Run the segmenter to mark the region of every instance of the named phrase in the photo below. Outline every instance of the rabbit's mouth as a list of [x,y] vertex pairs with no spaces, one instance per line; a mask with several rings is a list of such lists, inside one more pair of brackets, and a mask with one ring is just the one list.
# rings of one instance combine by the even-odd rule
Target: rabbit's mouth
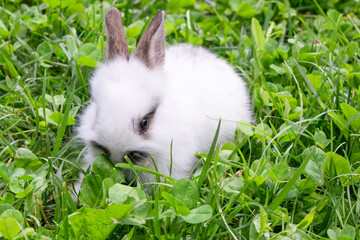
[[141,160],[145,159],[148,155],[147,153],[139,151],[130,151],[126,154],[133,163],[139,162]]

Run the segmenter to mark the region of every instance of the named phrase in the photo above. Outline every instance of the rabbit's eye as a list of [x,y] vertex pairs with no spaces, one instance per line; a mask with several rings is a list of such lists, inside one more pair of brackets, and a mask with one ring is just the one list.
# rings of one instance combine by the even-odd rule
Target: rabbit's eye
[[[155,105],[150,112],[145,115],[140,121],[140,117],[138,121],[137,120],[137,125],[134,124],[135,130],[136,132],[144,138],[146,139],[150,137],[149,133],[147,132],[152,124],[156,110],[158,105]],[[136,125],[138,127],[135,127]]]
[[144,133],[148,128],[149,124],[149,120],[148,117],[145,117],[140,121],[139,126],[139,131],[140,133]]

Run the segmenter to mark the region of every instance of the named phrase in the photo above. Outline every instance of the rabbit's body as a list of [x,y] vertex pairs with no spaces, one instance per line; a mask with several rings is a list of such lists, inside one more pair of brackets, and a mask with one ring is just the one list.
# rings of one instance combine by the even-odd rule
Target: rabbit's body
[[[197,162],[194,154],[198,151],[203,152],[208,151],[215,133],[219,118],[223,119],[219,136],[219,141],[223,143],[233,140],[237,120],[251,121],[250,99],[245,83],[228,64],[203,48],[188,46],[174,46],[160,52],[162,59],[156,59],[158,48],[164,47],[164,42],[156,46],[158,39],[163,37],[163,21],[154,31],[153,40],[149,40],[147,53],[155,58],[148,60],[142,54],[143,45],[140,40],[137,51],[132,56],[119,54],[111,57],[112,52],[108,53],[111,59],[97,68],[91,80],[91,87],[92,101],[82,116],[78,135],[85,141],[89,148],[86,158],[87,166],[92,163],[96,155],[102,151],[106,151],[113,162],[124,162],[124,155],[132,156],[134,164],[154,169],[150,156],[153,158],[159,172],[166,175],[170,174],[171,159],[170,155],[172,142],[172,177],[177,178],[189,177]],[[142,182],[153,178],[149,175],[142,175]],[[152,23],[157,20],[159,13],[150,24],[147,31],[152,29]],[[111,18],[107,24],[109,36],[110,23]],[[145,31],[143,38],[148,38],[153,35],[147,36]],[[110,44],[108,51],[112,49]]]

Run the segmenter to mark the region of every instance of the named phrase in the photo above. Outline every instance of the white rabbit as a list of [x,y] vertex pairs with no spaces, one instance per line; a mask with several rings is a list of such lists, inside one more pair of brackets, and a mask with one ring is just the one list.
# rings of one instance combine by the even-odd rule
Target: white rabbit
[[[250,122],[252,118],[251,105],[246,83],[238,76],[231,66],[205,49],[188,45],[165,48],[164,21],[164,11],[160,11],[152,20],[139,42],[136,49],[130,56],[122,24],[120,12],[115,8],[110,8],[106,16],[107,44],[106,61],[96,69],[90,81],[92,100],[81,117],[78,131],[79,135],[85,142],[88,148],[85,169],[92,163],[96,155],[104,151],[114,163],[124,162],[124,155],[128,156],[134,164],[155,170],[150,156],[153,158],[159,172],[168,175],[170,174],[170,146],[172,141],[172,177],[178,179],[190,176],[198,160],[194,155],[197,151],[202,152],[207,152],[211,145],[217,126],[219,118],[223,119],[219,136],[219,142],[223,143],[233,140],[236,127],[236,121],[244,120]],[[152,181],[152,176],[142,173],[141,181]]]

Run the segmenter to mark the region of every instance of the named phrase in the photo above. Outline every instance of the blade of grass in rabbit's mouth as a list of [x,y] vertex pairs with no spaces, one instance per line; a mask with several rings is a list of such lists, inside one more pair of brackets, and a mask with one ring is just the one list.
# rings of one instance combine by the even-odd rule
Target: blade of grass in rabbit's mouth
[[146,158],[147,154],[147,153],[139,151],[130,151],[126,154],[132,162],[135,162],[140,160]]

